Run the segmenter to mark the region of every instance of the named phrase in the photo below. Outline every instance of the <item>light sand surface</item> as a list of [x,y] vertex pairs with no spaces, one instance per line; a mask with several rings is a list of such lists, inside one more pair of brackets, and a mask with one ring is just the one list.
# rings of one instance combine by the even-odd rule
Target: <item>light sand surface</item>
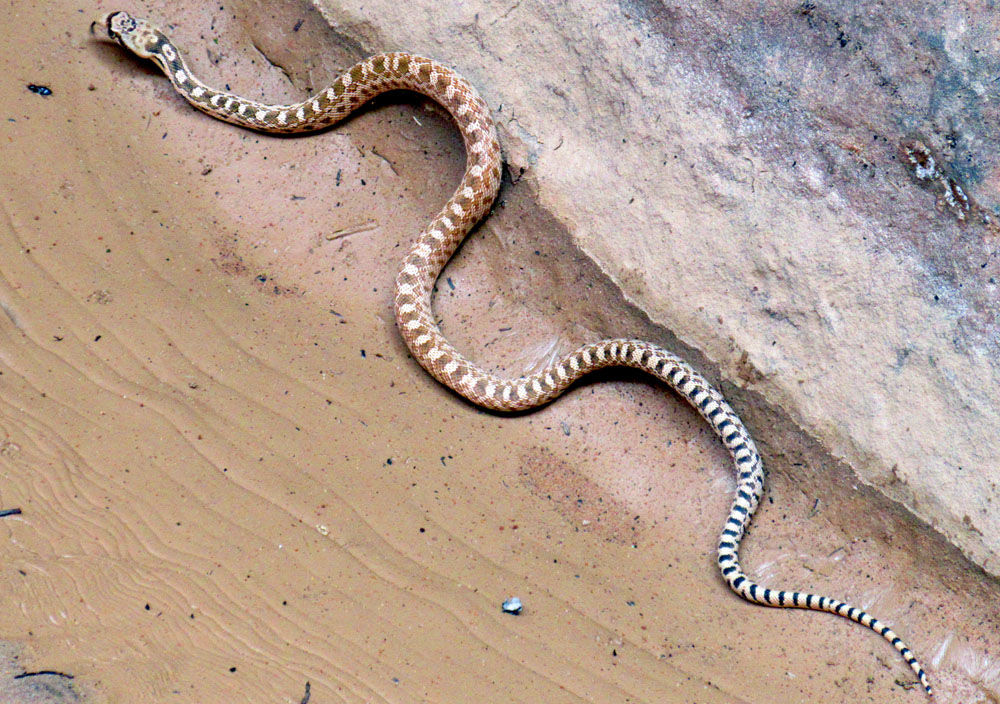
[[[924,697],[892,647],[864,628],[829,615],[753,607],[726,590],[712,555],[734,486],[728,456],[696,414],[665,389],[633,374],[607,374],[535,413],[512,416],[486,414],[440,387],[410,358],[393,325],[390,288],[401,253],[458,181],[464,161],[460,139],[442,110],[414,96],[391,96],[330,132],[285,140],[242,131],[194,112],[153,67],[87,34],[91,19],[116,7],[55,1],[8,5],[0,39],[3,168],[0,173],[0,509],[20,507],[23,515],[0,519],[0,639],[8,642],[0,701],[28,701],[12,675],[43,671],[72,675],[72,697],[101,702],[302,702],[340,702],[921,702]],[[800,465],[813,452],[806,439],[768,437],[768,427],[755,427],[773,480],[743,554],[749,573],[775,586],[807,588],[854,601],[895,625],[930,666],[944,702],[996,701],[997,588],[832,463]],[[535,209],[530,185],[506,182],[495,214],[472,237],[443,275],[435,305],[447,334],[472,356],[513,375],[580,341],[605,334],[640,335],[671,345],[669,333],[645,323]],[[253,47],[281,37],[291,53],[315,57],[311,87],[319,88],[357,54],[298,3],[263,12],[256,4],[141,3],[125,9],[175,22],[174,36],[205,80],[275,101],[305,95]],[[515,594],[525,603],[520,616],[501,613],[500,603]],[[28,91],[27,83],[51,87],[47,98]],[[767,403],[746,393],[734,405]]]

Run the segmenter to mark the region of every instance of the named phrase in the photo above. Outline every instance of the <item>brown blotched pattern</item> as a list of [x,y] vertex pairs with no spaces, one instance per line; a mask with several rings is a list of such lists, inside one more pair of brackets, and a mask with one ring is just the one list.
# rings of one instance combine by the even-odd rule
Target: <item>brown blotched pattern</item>
[[403,262],[396,280],[395,309],[397,324],[414,357],[435,379],[477,404],[494,410],[514,411],[532,408],[552,400],[586,373],[610,366],[628,366],[646,371],[672,387],[702,415],[722,441],[735,461],[738,482],[736,494],[718,546],[717,561],[723,576],[732,590],[748,601],[770,606],[822,610],[848,618],[878,632],[902,654],[929,695],[933,693],[925,673],[912,653],[890,628],[860,609],[834,599],[795,591],[773,590],[753,582],[740,568],[739,546],[764,490],[763,466],[757,448],[739,417],[707,380],[676,355],[645,341],[620,339],[587,344],[535,374],[513,379],[499,378],[461,355],[443,336],[431,313],[431,292],[438,275],[466,234],[488,211],[498,192],[501,175],[501,151],[488,106],[464,78],[433,60],[401,52],[375,55],[357,64],[326,89],[301,102],[287,105],[268,105],[208,87],[190,73],[179,51],[159,29],[122,11],[102,18],[110,36],[138,55],[156,62],[184,98],[197,108],[218,119],[264,132],[299,132],[319,129],[336,123],[376,95],[394,89],[409,89],[430,97],[446,107],[459,126],[467,152],[466,171],[455,193],[420,235]]

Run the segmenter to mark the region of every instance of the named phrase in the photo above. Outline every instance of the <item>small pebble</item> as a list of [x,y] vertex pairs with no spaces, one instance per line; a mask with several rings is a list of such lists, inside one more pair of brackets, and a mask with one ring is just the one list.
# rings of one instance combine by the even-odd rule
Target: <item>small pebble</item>
[[509,614],[517,615],[521,613],[522,609],[522,603],[520,599],[516,597],[511,597],[504,601],[502,605],[502,611]]

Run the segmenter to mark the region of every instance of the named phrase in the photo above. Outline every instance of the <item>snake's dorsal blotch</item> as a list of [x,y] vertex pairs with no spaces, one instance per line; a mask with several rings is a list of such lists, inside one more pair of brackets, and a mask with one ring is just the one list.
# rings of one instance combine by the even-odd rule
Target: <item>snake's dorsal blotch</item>
[[734,458],[738,488],[717,548],[717,563],[729,587],[743,598],[762,605],[820,610],[846,617],[879,633],[899,651],[928,693],[933,695],[926,674],[907,646],[887,626],[860,609],[834,599],[802,592],[768,589],[754,582],[740,569],[739,546],[765,489],[761,457],[744,424],[718,391],[692,367],[671,352],[641,340],[616,339],[587,344],[535,374],[512,379],[495,376],[459,353],[443,336],[431,312],[431,295],[435,280],[463,238],[488,211],[497,194],[501,176],[501,151],[490,109],[464,77],[434,60],[403,52],[377,54],[355,65],[328,87],[301,102],[284,105],[265,104],[208,87],[190,72],[181,53],[165,34],[147,22],[118,11],[99,20],[111,37],[138,55],[156,61],[177,90],[192,105],[218,119],[263,132],[304,132],[335,124],[376,95],[395,89],[409,89],[436,100],[451,113],[462,134],[467,154],[466,169],[458,188],[435,218],[423,230],[403,262],[396,279],[395,312],[398,327],[414,357],[435,378],[474,403],[498,411],[526,410],[549,402],[586,373],[610,366],[628,366],[646,371],[669,385],[701,414]]

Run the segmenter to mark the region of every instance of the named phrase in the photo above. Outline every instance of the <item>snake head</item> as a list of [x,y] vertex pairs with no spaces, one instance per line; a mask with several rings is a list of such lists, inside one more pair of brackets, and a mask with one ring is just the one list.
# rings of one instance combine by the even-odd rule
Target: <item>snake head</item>
[[132,16],[128,12],[118,11],[103,16],[91,25],[92,32],[97,25],[104,28],[109,38],[116,41],[140,57],[150,59],[158,58],[162,35],[146,21]]

